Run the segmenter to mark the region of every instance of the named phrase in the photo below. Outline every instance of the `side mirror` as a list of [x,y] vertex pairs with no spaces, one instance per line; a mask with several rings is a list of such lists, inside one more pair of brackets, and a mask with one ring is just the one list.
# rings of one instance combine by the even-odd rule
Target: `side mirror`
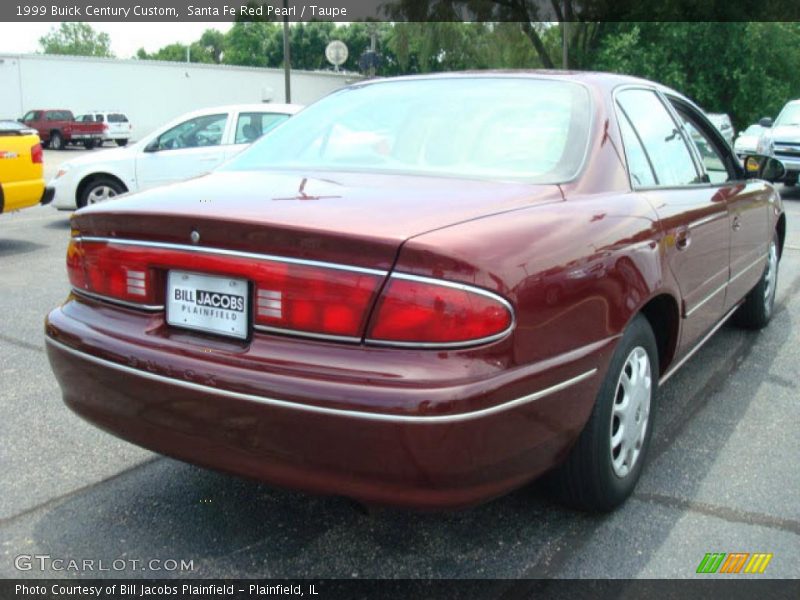
[[759,125],[764,128],[771,128],[773,124],[773,119],[768,117],[764,117],[759,120]]
[[780,181],[786,176],[786,169],[782,162],[774,158],[755,155],[751,155],[746,158],[744,162],[746,177],[766,180],[772,182]]

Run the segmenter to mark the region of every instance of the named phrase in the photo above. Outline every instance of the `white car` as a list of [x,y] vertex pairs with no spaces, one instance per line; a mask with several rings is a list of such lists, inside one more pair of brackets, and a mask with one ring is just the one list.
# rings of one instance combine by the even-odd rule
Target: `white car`
[[120,111],[98,110],[91,110],[86,113],[76,117],[76,121],[91,122],[100,122],[106,125],[104,137],[100,145],[104,142],[109,141],[113,141],[119,146],[125,146],[130,140],[132,133],[132,126],[127,116]]
[[708,113],[707,116],[712,123],[720,132],[725,140],[732,146],[735,132],[729,115],[725,113]]
[[191,178],[209,172],[300,110],[302,106],[287,104],[255,104],[229,106],[205,109],[185,114],[132,145],[84,155],[62,164],[48,186],[54,189],[53,206],[60,210],[73,210],[128,192],[138,191]]
[[741,158],[747,155],[753,155],[757,153],[757,146],[764,129],[760,124],[752,124],[743,131],[738,134],[734,144],[734,152]]

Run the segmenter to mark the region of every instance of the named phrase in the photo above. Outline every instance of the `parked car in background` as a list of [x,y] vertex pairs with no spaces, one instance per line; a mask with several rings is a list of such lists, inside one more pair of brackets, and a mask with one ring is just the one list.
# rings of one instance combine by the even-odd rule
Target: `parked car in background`
[[781,161],[786,169],[786,173],[782,180],[784,185],[791,186],[796,184],[800,175],[800,98],[787,103],[774,121],[770,117],[765,117],[760,120],[760,125],[765,128],[759,141],[757,153],[773,157]]
[[[773,314],[778,265],[787,230],[781,200],[773,186],[757,177],[779,163],[751,161],[747,172],[721,135],[692,101],[660,84],[614,74],[543,71],[425,76],[361,82],[327,96],[209,175],[75,212],[66,263],[73,292],[46,319],[46,350],[66,403],[79,415],[124,439],[180,459],[312,492],[352,497],[363,502],[433,508],[471,505],[505,493],[554,468],[554,481],[568,503],[587,510],[610,510],[631,495],[646,460],[659,388],[731,315],[743,327],[764,328]],[[157,137],[165,148],[184,136],[181,130]],[[695,132],[710,150],[698,153]]]
[[760,124],[752,124],[743,131],[738,132],[734,145],[734,150],[738,157],[743,159],[746,155],[755,155],[757,152],[758,142],[764,129]]
[[99,145],[106,141],[112,141],[118,146],[126,146],[130,140],[132,133],[132,126],[127,116],[120,111],[92,110],[75,118],[82,122],[95,122],[104,123],[106,126],[104,138]]
[[105,134],[105,124],[95,122],[79,122],[75,120],[72,112],[68,110],[37,109],[29,111],[23,118],[21,122],[37,131],[44,147],[50,147],[55,150],[61,150],[70,144],[79,144],[90,150],[100,144]]
[[62,164],[49,185],[54,191],[54,207],[63,210],[71,210],[102,201],[126,192],[142,190],[190,178],[210,171],[300,110],[300,105],[272,104],[255,104],[217,107],[195,111],[181,116],[132,145],[102,152],[96,155],[85,155]]
[[0,214],[49,202],[51,197],[44,194],[45,184],[43,177],[43,151],[37,131],[12,120],[0,120]]
[[728,114],[722,113],[708,113],[708,118],[720,132],[729,145],[733,146],[733,142],[735,133],[731,120]]

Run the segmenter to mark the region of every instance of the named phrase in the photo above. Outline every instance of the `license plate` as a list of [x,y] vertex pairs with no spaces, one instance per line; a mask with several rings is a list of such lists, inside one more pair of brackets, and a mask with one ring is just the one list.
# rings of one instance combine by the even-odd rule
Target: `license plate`
[[244,279],[223,277],[173,270],[168,273],[166,315],[167,323],[171,325],[245,340],[248,336],[249,308],[248,282]]

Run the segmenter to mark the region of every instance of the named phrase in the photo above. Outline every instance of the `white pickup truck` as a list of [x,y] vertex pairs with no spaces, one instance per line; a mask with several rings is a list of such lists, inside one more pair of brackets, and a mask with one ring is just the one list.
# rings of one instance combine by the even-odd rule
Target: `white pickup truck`
[[797,184],[800,173],[800,98],[787,103],[774,121],[768,117],[762,118],[758,123],[765,128],[758,143],[757,153],[777,159],[784,165],[786,173],[782,180],[783,185],[792,186]]

